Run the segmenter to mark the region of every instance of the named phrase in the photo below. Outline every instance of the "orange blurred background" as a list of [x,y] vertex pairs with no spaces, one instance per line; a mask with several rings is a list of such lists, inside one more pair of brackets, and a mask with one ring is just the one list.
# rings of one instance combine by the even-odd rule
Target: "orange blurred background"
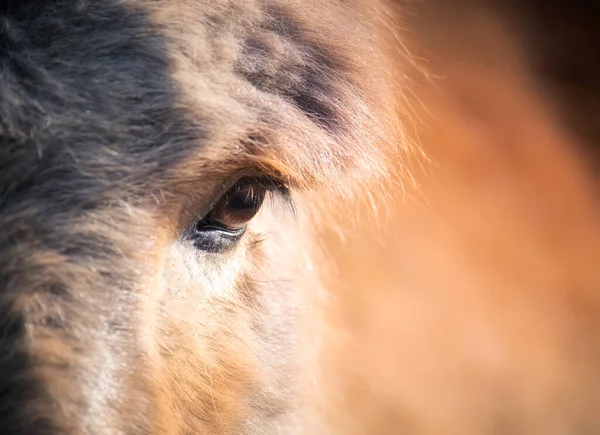
[[331,234],[328,247],[338,260],[337,291],[333,308],[350,335],[343,353],[331,361],[329,376],[338,381],[338,412],[333,415],[341,434],[550,434],[600,433],[599,365],[600,313],[600,236],[592,148],[563,115],[561,97],[551,92],[531,61],[533,57],[524,42],[528,34],[515,32],[509,19],[478,2],[417,2],[404,16],[403,28],[415,60],[429,73],[411,76],[413,118],[406,120],[410,135],[423,150],[425,155],[398,156],[398,164],[407,165],[413,178],[399,175],[390,212],[383,210],[378,220],[364,218],[356,225],[346,222],[346,242]]

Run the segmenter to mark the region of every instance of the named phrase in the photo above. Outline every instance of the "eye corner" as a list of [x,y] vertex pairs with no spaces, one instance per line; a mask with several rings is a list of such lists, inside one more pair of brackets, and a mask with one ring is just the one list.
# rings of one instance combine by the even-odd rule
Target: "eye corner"
[[257,182],[261,183],[271,195],[271,199],[280,201],[281,204],[294,216],[296,216],[296,209],[292,194],[292,185],[282,177],[279,176],[263,175],[256,178]]

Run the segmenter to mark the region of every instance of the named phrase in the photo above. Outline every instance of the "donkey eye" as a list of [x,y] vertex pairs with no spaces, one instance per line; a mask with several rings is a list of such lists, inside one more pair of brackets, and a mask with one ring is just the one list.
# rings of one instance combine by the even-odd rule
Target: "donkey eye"
[[259,178],[243,178],[228,190],[216,203],[206,216],[195,225],[193,239],[195,246],[199,249],[212,252],[220,252],[232,247],[243,235],[250,220],[256,215],[264,201],[267,194],[271,188],[270,184]]
[[245,228],[246,224],[254,217],[259,210],[264,200],[267,191],[266,187],[251,179],[245,179],[239,181],[222,196],[204,220],[198,223],[197,230],[202,231],[215,227],[223,230],[234,231]]

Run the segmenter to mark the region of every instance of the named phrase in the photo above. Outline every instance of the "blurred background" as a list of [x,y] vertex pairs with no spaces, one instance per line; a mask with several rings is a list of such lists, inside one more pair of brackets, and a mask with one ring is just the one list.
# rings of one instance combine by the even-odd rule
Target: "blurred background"
[[339,381],[342,413],[333,416],[341,433],[388,434],[600,434],[600,223],[598,219],[597,164],[600,100],[598,14],[591,5],[565,2],[433,0],[406,4],[398,31],[406,41],[418,68],[408,71],[412,114],[407,119],[408,134],[424,153],[398,156],[397,164],[407,165],[411,176],[398,175],[391,204],[381,203],[377,223],[367,211],[358,222],[346,222],[347,240],[343,243],[334,233],[328,237],[328,248],[338,259],[334,310],[339,321],[350,331],[344,353],[332,358],[329,375]]

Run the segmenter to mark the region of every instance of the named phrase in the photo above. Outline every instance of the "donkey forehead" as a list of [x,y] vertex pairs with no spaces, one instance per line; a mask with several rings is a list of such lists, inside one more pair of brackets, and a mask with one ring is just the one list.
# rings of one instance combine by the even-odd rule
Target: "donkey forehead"
[[[124,187],[146,189],[172,179],[173,169],[186,164],[195,170],[178,172],[178,177],[197,177],[199,172],[231,160],[240,165],[255,156],[270,162],[283,162],[281,169],[323,175],[331,161],[348,161],[368,135],[351,129],[369,116],[358,80],[357,61],[350,62],[351,42],[337,40],[335,28],[309,23],[318,21],[303,7],[266,2],[180,2],[147,4],[143,2],[91,2],[83,6],[78,2],[66,0],[46,4],[24,16],[5,18],[0,68],[0,110],[2,146],[0,184],[8,197],[31,185],[42,196],[68,191],[70,199],[100,189],[109,196],[122,191]],[[340,17],[343,10],[334,5],[328,8]]]

